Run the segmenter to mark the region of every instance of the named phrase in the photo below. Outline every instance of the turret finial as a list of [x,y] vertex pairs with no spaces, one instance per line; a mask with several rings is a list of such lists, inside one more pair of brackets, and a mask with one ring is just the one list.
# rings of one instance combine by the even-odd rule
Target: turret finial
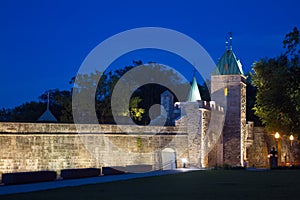
[[226,42],[225,40],[226,48],[226,52],[228,50],[228,46],[229,42],[228,41],[228,37],[226,37]]
[[229,37],[229,45],[231,51],[232,49],[232,32],[230,32],[228,33]]

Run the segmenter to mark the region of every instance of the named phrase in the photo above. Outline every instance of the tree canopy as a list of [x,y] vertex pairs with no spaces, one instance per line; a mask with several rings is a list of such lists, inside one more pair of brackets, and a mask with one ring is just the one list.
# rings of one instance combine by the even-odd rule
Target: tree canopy
[[[35,122],[42,114],[46,110],[48,101],[48,93],[49,95],[49,106],[52,113],[58,120],[60,122],[69,123],[73,123],[72,96],[74,89],[75,76],[70,80],[70,83],[73,87],[69,90],[50,89],[46,91],[38,97],[38,101],[27,102],[12,109],[0,109],[0,121],[14,121]],[[187,85],[183,83],[181,78],[172,70],[156,63],[150,62],[152,63],[147,64],[147,70],[151,71],[152,70],[158,72],[157,77],[153,77],[153,83],[140,86],[131,94],[129,105],[129,110],[125,109],[117,114],[121,116],[130,116],[136,124],[145,125],[150,123],[149,109],[153,106],[151,105],[160,104],[160,95],[169,88],[159,84],[154,84],[158,80],[165,76],[164,81],[171,84],[179,90],[188,92]],[[115,86],[121,78],[123,79],[124,75],[132,69],[143,64],[142,61],[133,61],[132,65],[103,73],[96,71],[93,73],[80,75],[76,77],[76,83],[80,85],[80,90],[77,91],[87,94],[85,95],[93,95],[92,93],[96,86],[95,103],[95,108],[97,117],[99,122],[104,124],[115,123],[112,113],[112,109],[111,100],[113,91]],[[210,96],[207,87],[204,85],[199,85],[201,95],[204,100],[209,100]],[[136,77],[131,77],[129,72],[128,81],[134,81]],[[121,102],[125,100],[121,98],[117,100]],[[144,72],[142,68],[140,74],[149,72]],[[174,101],[178,100],[174,94]],[[101,79],[99,79],[101,73]]]
[[269,132],[280,132],[283,134],[300,134],[300,72],[299,57],[300,53],[299,42],[300,35],[298,29],[295,27],[292,32],[288,33],[283,41],[283,45],[286,50],[287,51],[275,58],[263,59],[255,63],[253,69],[255,73],[253,75],[253,84],[257,89],[256,101],[254,107],[255,114],[259,117],[263,124]]

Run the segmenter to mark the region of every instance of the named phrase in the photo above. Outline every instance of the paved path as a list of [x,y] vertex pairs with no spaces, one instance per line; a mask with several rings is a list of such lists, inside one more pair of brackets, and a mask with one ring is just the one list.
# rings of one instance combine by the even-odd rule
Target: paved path
[[152,172],[140,173],[127,174],[119,175],[107,176],[103,176],[88,178],[79,179],[65,180],[60,180],[49,182],[35,183],[29,184],[15,185],[3,186],[5,185],[0,186],[0,195],[19,193],[33,192],[34,191],[45,190],[59,188],[64,187],[77,186],[91,184],[103,183],[124,180],[148,177],[165,175],[169,174],[173,174],[191,171],[197,170],[195,169],[177,169],[175,170],[153,171]]

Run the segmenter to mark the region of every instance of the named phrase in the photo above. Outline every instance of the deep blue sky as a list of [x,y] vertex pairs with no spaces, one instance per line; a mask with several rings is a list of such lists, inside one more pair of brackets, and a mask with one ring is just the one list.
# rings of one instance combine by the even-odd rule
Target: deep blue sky
[[[241,1],[203,1],[199,0],[189,1],[175,1],[153,0],[149,1],[133,0],[86,1],[40,0],[34,1],[0,0],[0,67],[1,71],[0,86],[1,90],[0,97],[0,107],[10,108],[21,104],[26,101],[34,100],[46,90],[55,88],[64,89],[70,89],[69,81],[77,72],[83,60],[92,49],[102,41],[115,34],[129,29],[148,26],[163,27],[179,31],[195,39],[206,49],[215,61],[224,53],[226,32],[233,31],[233,48],[236,54],[241,60],[245,71],[249,70],[253,61],[266,57],[273,57],[279,55],[282,50],[282,42],[284,35],[292,30],[294,26],[300,27],[300,4],[298,0],[272,1],[257,0]],[[149,55],[144,55],[140,53],[137,59],[141,59],[145,62],[149,61]],[[123,66],[131,64],[129,60],[124,59]]]

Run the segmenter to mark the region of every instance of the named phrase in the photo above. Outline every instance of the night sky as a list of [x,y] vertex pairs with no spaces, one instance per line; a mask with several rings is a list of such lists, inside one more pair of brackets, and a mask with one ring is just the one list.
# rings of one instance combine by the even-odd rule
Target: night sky
[[[82,62],[89,52],[101,42],[111,36],[118,33],[129,29],[148,26],[169,28],[183,33],[193,38],[204,47],[216,63],[225,51],[225,39],[228,32],[233,32],[233,49],[238,58],[240,58],[245,72],[249,71],[253,62],[265,57],[276,57],[283,51],[282,44],[285,34],[291,31],[295,25],[300,29],[300,1],[296,0],[276,1],[253,0],[249,1],[202,1],[198,0],[190,1],[169,1],[165,0],[137,1],[130,0],[122,1],[111,0],[107,1],[71,1],[55,0],[43,1],[39,0],[35,1],[0,0],[0,67],[1,71],[0,86],[1,90],[0,97],[0,108],[11,108],[27,101],[36,100],[38,96],[48,89],[71,89],[69,81],[77,72]],[[118,60],[117,65],[121,67],[132,64],[132,59],[136,60],[161,62],[160,58],[168,59],[168,56],[161,56],[159,51],[148,52],[142,51]],[[169,61],[169,65],[180,65],[184,69],[184,63],[175,59]],[[191,80],[192,73],[185,73]]]

